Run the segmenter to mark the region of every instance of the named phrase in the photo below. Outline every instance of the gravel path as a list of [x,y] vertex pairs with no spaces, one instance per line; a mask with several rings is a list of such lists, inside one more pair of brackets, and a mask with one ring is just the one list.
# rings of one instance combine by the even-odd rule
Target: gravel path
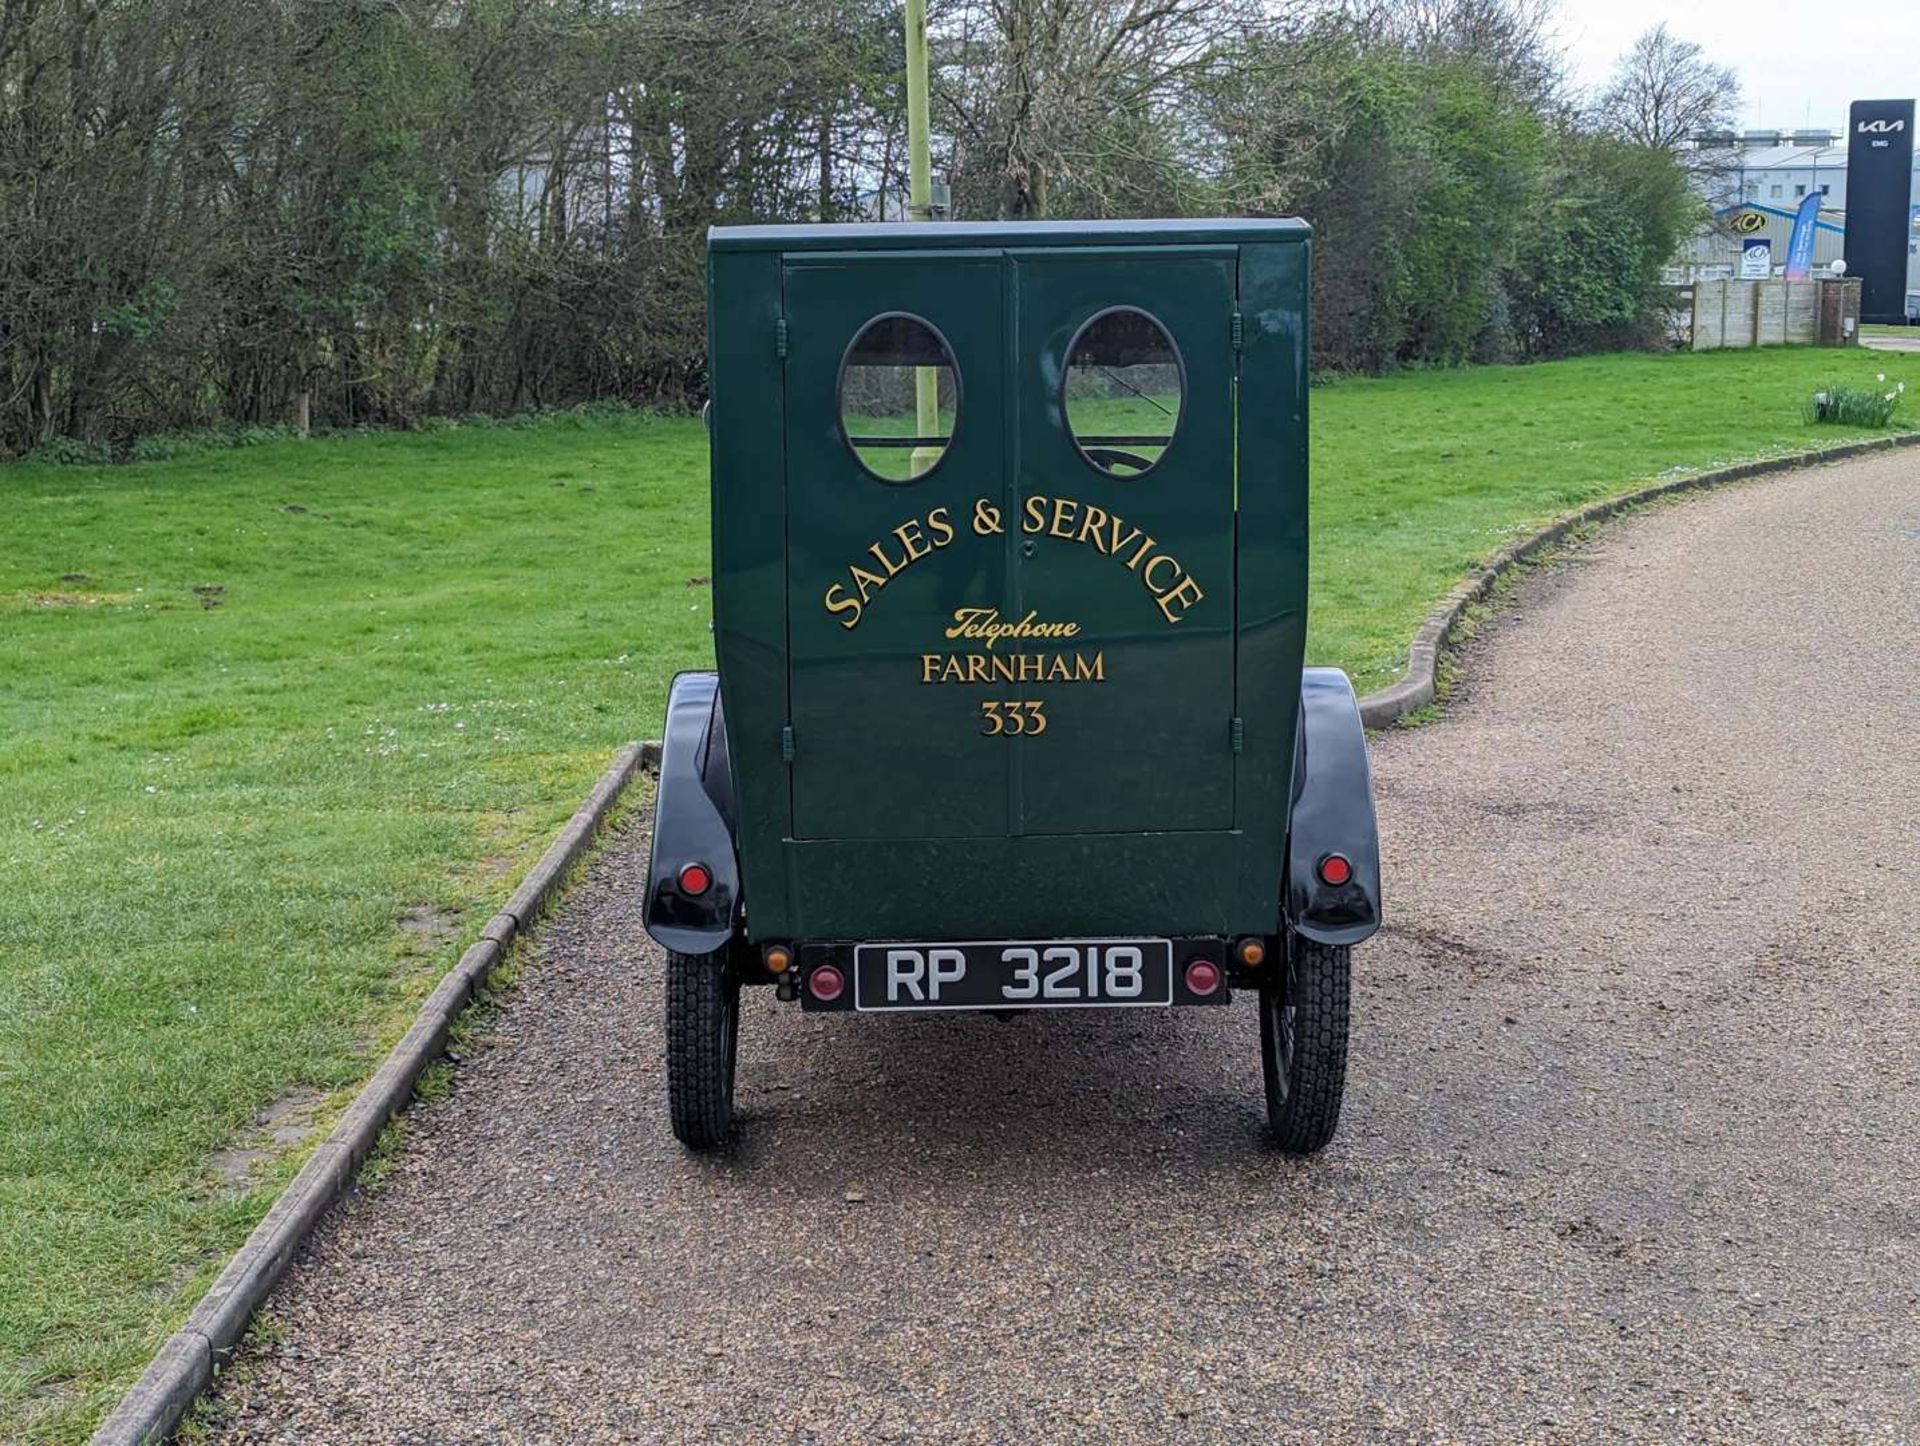
[[1392,927],[1359,953],[1348,1113],[1333,1148],[1305,1164],[1263,1148],[1253,1011],[894,1020],[807,1017],[754,993],[743,1025],[740,1148],[722,1161],[684,1157],[663,1121],[657,955],[636,924],[645,839],[631,823],[539,936],[540,955],[445,1103],[416,1108],[407,1149],[383,1186],[336,1213],[271,1310],[271,1334],[224,1381],[214,1439],[251,1442],[1535,1440],[1920,1441],[1920,565],[1920,456],[1904,452],[1725,491],[1638,515],[1527,585],[1527,605],[1484,630],[1445,720],[1375,746]]

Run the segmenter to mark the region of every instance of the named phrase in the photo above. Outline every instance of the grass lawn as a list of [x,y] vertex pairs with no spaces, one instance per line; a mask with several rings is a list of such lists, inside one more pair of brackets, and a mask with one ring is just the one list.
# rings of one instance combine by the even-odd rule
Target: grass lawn
[[[1920,393],[1920,360],[1882,352],[1784,348],[1652,356],[1616,355],[1525,367],[1420,373],[1376,380],[1349,380],[1315,391],[1312,400],[1312,562],[1309,661],[1346,667],[1363,693],[1396,679],[1418,623],[1468,568],[1509,539],[1566,510],[1675,472],[1835,444],[1877,434],[1804,423],[1800,410],[1811,393],[1836,380],[1871,386],[1882,373]],[[1917,403],[1897,418],[1894,431],[1920,426]]]
[[[249,1122],[274,1101],[327,1096],[355,1085],[573,807],[620,741],[656,733],[670,673],[709,657],[704,435],[697,421],[632,418],[294,443],[124,469],[0,468],[0,851],[9,879],[0,901],[0,1440],[79,1441],[258,1218],[294,1163],[271,1152],[248,1173],[220,1151],[261,1142]],[[1847,439],[1801,422],[1800,401],[1824,381],[1897,373],[1897,356],[1793,351],[1593,360],[1341,383],[1315,392],[1314,660],[1347,665],[1364,690],[1393,676],[1417,622],[1466,567],[1529,523],[1664,472]]]
[[286,1167],[238,1190],[208,1163],[272,1100],[354,1084],[552,836],[622,740],[656,735],[670,671],[709,656],[704,437],[698,422],[641,420],[318,441],[117,470],[0,469],[0,853],[8,878],[0,899],[0,1440],[78,1440],[269,1204]]

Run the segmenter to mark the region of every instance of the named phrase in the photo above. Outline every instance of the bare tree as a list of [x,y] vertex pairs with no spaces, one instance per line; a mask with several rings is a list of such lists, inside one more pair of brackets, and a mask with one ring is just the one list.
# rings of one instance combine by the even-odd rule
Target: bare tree
[[1728,129],[1734,122],[1741,99],[1740,84],[1735,70],[1709,62],[1700,46],[1677,37],[1663,23],[1642,34],[1617,65],[1614,77],[1598,102],[1598,118],[1602,126],[1632,143],[1676,153],[1689,139],[1701,133]]
[[1255,0],[943,0],[934,7],[935,91],[942,127],[952,136],[951,166],[958,214],[1034,218],[1052,215],[1172,213],[1188,205],[1195,179],[1190,158],[1180,153],[1182,102],[1214,63],[1221,43],[1260,21]]
[[1420,51],[1468,59],[1505,93],[1542,109],[1552,106],[1562,90],[1563,63],[1550,38],[1554,0],[1372,0],[1371,11],[1364,11],[1374,32]]
[[[903,20],[895,0],[0,0],[0,457],[74,440],[81,455],[124,454],[156,433],[219,426],[408,424],[434,415],[507,411],[609,398],[674,403],[704,388],[704,246],[710,225],[745,219],[842,220],[896,217],[904,179]],[[960,217],[1150,216],[1227,210],[1306,213],[1319,225],[1317,362],[1347,367],[1461,359],[1498,328],[1524,221],[1548,237],[1530,250],[1556,276],[1560,219],[1532,204],[1560,172],[1548,132],[1567,123],[1542,0],[933,0],[934,144]],[[1619,131],[1665,146],[1726,115],[1736,94],[1731,77],[1659,29],[1640,42],[1609,97]],[[1561,306],[1554,338],[1600,334]],[[1649,152],[1629,159],[1674,174],[1673,155]]]
[[271,0],[0,0],[0,458],[64,437],[123,448],[139,436],[218,425],[406,423],[432,413],[512,410],[606,397],[674,401],[702,385],[704,236],[712,223],[747,219],[844,219],[863,214],[898,127],[898,0]]

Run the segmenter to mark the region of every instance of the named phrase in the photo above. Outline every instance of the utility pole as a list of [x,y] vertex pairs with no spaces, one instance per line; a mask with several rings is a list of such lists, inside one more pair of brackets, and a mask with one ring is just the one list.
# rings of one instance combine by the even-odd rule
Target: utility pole
[[[924,222],[932,220],[929,127],[927,0],[905,0],[905,42],[909,167],[909,221]],[[938,370],[921,366],[915,371],[916,437],[931,438],[939,435]],[[945,448],[918,447],[911,454],[910,471],[916,476],[931,468]]]
[[929,130],[927,0],[905,0],[905,37],[909,158],[909,220],[926,221],[932,219]]

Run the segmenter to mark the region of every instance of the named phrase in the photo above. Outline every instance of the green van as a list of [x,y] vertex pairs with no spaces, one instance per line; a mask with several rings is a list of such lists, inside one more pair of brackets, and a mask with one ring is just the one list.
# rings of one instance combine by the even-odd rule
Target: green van
[[1275,1139],[1290,1152],[1318,1150],[1334,1133],[1345,1076],[1351,946],[1376,931],[1381,913],[1378,850],[1363,731],[1349,680],[1336,670],[1303,668],[1307,594],[1308,226],[1286,220],[737,227],[712,232],[708,267],[715,671],[678,677],[669,700],[647,902],[647,929],[667,952],[668,1083],[674,1132],[691,1148],[718,1146],[730,1132],[740,989],[758,984],[809,1011],[898,1012],[1225,1006],[1239,993],[1261,1010],[1265,1090]]

